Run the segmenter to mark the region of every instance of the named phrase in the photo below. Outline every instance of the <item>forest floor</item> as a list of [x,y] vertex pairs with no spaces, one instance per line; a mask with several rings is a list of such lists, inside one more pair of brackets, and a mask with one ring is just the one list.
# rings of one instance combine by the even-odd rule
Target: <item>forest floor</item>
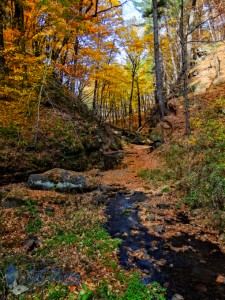
[[[164,164],[159,157],[158,150],[148,154],[148,146],[128,145],[124,147],[124,159],[119,169],[104,171],[94,170],[84,173],[96,177],[101,185],[111,187],[104,192],[97,191],[73,195],[59,193],[52,191],[28,190],[26,183],[8,185],[1,188],[1,192],[6,192],[5,199],[22,199],[27,202],[25,206],[7,207],[1,207],[1,226],[5,230],[1,231],[0,254],[3,269],[12,262],[24,275],[30,269],[33,273],[29,273],[31,290],[22,299],[65,299],[70,295],[72,299],[86,299],[81,297],[81,293],[86,294],[98,289],[94,299],[124,299],[133,300],[135,296],[111,298],[109,296],[112,291],[117,295],[129,288],[129,279],[133,276],[131,272],[138,271],[146,282],[157,281],[168,290],[166,299],[171,299],[173,295],[179,293],[186,299],[214,299],[223,300],[225,293],[224,277],[225,249],[216,229],[211,226],[211,221],[203,210],[198,209],[192,210],[181,201],[176,182],[164,179],[158,182],[153,177],[150,181],[142,178],[143,170],[156,170],[163,168]],[[51,273],[54,268],[59,268],[63,274],[69,271],[81,276],[82,283],[67,283],[68,291],[64,291],[62,287],[47,285],[50,281]],[[26,239],[34,236],[40,240],[37,244],[21,246]],[[102,295],[102,283],[107,284],[109,290],[106,294]],[[103,198],[103,205],[94,202],[100,194]],[[111,236],[99,225],[104,223]],[[23,274],[19,283],[27,284]],[[48,273],[40,275],[43,269]],[[8,299],[18,299],[10,295]],[[104,199],[108,200],[105,207]],[[58,298],[53,295],[58,293]]]

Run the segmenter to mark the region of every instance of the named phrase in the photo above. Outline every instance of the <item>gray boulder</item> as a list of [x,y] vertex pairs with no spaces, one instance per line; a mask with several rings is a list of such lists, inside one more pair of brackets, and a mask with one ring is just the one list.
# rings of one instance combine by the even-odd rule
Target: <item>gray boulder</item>
[[28,185],[31,189],[46,190],[54,190],[60,192],[78,192],[89,191],[97,188],[96,181],[92,179],[92,178],[81,173],[76,172],[62,169],[56,168],[41,174],[33,174],[29,176],[28,181]]

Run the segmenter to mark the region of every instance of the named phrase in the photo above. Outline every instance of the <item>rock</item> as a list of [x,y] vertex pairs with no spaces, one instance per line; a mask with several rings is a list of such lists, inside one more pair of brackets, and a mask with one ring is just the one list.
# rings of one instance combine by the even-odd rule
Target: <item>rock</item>
[[151,257],[147,254],[144,254],[142,258],[142,259],[146,260],[150,260]]
[[136,191],[135,192],[132,197],[134,200],[134,201],[138,201],[141,202],[145,200],[146,200],[146,194],[142,192]]
[[158,212],[158,215],[163,217],[164,216],[166,215],[162,212]]
[[123,195],[123,194],[127,194],[127,190],[125,189],[120,189],[118,192],[118,194]]
[[16,197],[8,197],[4,199],[3,198],[2,205],[5,208],[7,208],[20,207],[26,205],[26,200],[22,197],[18,197],[14,196]]
[[78,191],[76,192],[89,191],[94,189],[98,187],[97,186],[96,182],[90,178],[90,177],[77,172],[56,168],[41,174],[33,174],[29,176],[28,181],[28,185],[31,189],[48,190],[55,190],[61,192],[73,192]]
[[139,230],[140,228],[138,223],[136,222],[130,225],[132,226],[130,228],[133,230]]
[[161,225],[153,227],[153,230],[158,233],[161,234],[165,231],[164,228],[164,226]]
[[38,237],[33,235],[29,235],[21,244],[22,247],[25,247],[28,252],[34,250],[34,248],[40,247],[42,242],[41,241]]
[[165,219],[164,217],[164,221],[169,224],[175,224],[175,223],[174,219],[170,217],[166,217]]
[[159,248],[155,246],[154,246],[150,248],[150,251],[158,251]]
[[151,206],[147,203],[144,203],[143,206],[143,208],[149,209],[150,207]]
[[46,212],[49,212],[54,213],[55,212],[55,208],[51,206],[46,206],[45,209]]
[[157,208],[164,209],[169,209],[170,207],[170,205],[164,203],[160,203],[156,205]]
[[155,196],[159,197],[163,196],[163,193],[161,192],[157,192],[156,191]]
[[132,204],[132,209],[137,209],[141,206],[139,204],[135,203]]
[[147,216],[147,220],[150,221],[155,221],[155,215],[151,214],[152,215]]
[[101,194],[97,194],[93,196],[93,204],[97,206],[101,205],[102,203],[103,205],[107,203],[108,199],[108,195]]
[[111,191],[112,189],[112,187],[108,185],[99,185],[99,190],[105,192]]
[[172,300],[184,300],[184,297],[183,296],[179,294],[175,294],[174,296],[173,294]]

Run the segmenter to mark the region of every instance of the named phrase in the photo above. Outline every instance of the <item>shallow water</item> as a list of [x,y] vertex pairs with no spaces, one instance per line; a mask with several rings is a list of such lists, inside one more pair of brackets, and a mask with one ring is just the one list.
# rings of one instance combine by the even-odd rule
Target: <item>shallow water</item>
[[[225,300],[225,285],[216,283],[217,276],[225,273],[225,255],[222,253],[217,245],[207,241],[203,242],[194,236],[184,233],[180,236],[176,236],[166,240],[157,236],[148,233],[148,229],[142,225],[138,213],[138,204],[144,201],[146,197],[144,193],[139,192],[129,193],[115,194],[107,206],[106,213],[109,217],[106,227],[113,238],[117,237],[123,240],[120,249],[119,259],[122,266],[127,269],[131,268],[135,266],[144,271],[143,283],[148,283],[153,281],[157,281],[168,286],[167,291],[167,300],[171,299],[173,295],[177,293],[183,295],[185,300]],[[131,256],[129,248],[134,251],[140,249],[145,252],[144,258],[139,259]],[[188,223],[189,221],[186,215],[181,214],[177,222]],[[175,252],[174,248],[185,246],[183,251]],[[131,232],[135,229],[135,233]]]

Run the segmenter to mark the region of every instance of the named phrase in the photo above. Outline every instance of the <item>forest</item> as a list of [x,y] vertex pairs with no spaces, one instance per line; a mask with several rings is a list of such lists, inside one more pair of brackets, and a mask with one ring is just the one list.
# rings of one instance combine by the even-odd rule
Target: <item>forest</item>
[[225,3],[220,0],[0,0],[0,232],[0,300],[10,299],[145,300],[225,300],[225,39]]

